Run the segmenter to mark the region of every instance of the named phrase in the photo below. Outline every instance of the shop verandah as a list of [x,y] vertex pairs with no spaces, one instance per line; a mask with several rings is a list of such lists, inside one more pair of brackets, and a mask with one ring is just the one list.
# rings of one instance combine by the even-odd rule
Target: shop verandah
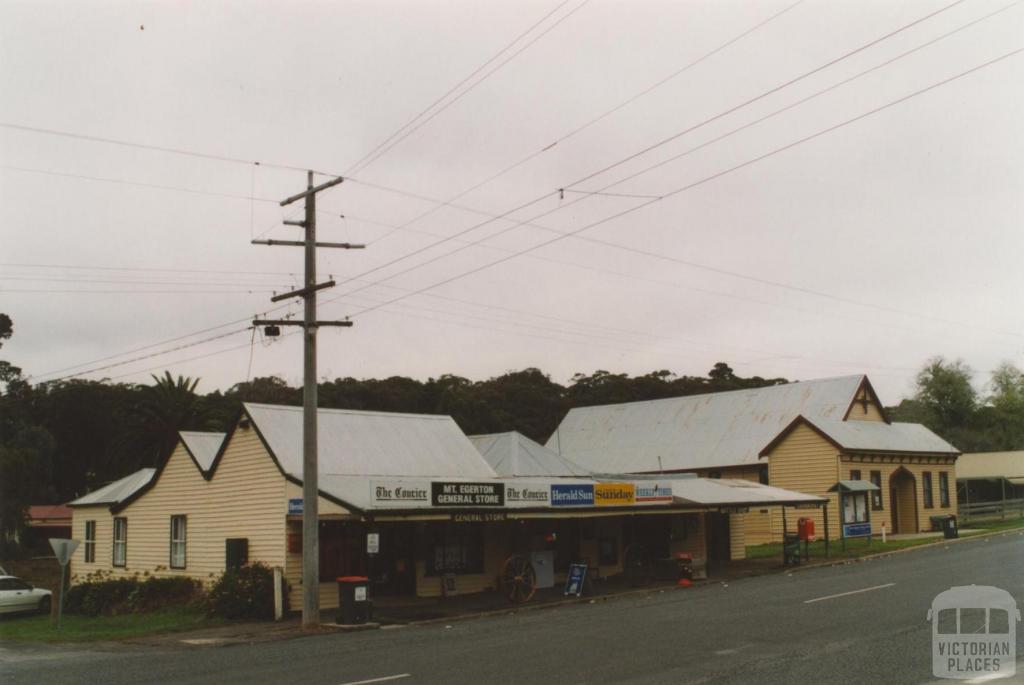
[[[673,583],[684,573],[700,578],[744,554],[743,512],[750,506],[821,506],[822,499],[747,482],[686,478],[671,482],[659,481],[657,488],[674,494],[657,506],[604,506],[559,510],[553,507],[439,509],[427,507],[404,511],[385,510],[321,517],[320,534],[321,607],[328,610],[337,606],[338,596],[334,578],[349,576],[367,576],[374,601],[378,606],[419,604],[426,607],[448,600],[498,607],[507,604],[513,593],[509,586],[510,576],[528,574],[529,592],[514,596],[517,601],[560,595],[573,564],[586,566],[587,590],[597,594],[655,583]],[[301,516],[291,516],[288,524],[293,606],[301,591],[301,580],[294,571],[301,559]],[[640,483],[614,483],[616,487],[633,492]],[[480,601],[462,599],[478,595]]]

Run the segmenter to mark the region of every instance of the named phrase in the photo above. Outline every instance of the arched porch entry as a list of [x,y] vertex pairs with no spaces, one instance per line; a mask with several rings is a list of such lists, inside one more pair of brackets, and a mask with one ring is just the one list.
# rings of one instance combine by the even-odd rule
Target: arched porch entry
[[912,473],[903,467],[901,467],[892,473],[889,479],[890,501],[890,508],[893,533],[919,533],[916,491],[916,480]]

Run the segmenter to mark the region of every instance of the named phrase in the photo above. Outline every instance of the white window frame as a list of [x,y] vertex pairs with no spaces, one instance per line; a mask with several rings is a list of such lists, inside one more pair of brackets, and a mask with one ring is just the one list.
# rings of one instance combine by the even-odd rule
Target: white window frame
[[187,561],[187,515],[172,515],[170,519],[170,537],[169,566],[173,569],[185,569]]
[[85,563],[95,563],[96,528],[96,520],[87,520],[85,524],[84,557]]
[[112,549],[112,565],[115,567],[126,567],[127,555],[127,517],[114,517],[113,522]]

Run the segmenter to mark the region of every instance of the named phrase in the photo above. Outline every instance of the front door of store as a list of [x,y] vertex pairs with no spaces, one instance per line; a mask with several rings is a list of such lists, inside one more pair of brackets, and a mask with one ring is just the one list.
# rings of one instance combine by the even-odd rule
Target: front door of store
[[378,530],[380,537],[380,552],[372,559],[372,571],[376,594],[380,596],[402,596],[415,594],[415,570],[414,555],[415,547],[414,524],[410,523],[383,524]]
[[728,561],[730,557],[730,538],[729,515],[716,512],[709,512],[706,516],[707,524],[706,528],[707,532],[706,544],[709,561]]

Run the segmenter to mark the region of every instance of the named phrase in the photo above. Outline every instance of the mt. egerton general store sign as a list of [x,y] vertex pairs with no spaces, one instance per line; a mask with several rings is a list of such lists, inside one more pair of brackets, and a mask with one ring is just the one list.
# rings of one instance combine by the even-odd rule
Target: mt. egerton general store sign
[[670,485],[641,482],[589,482],[556,482],[527,479],[515,482],[457,481],[431,481],[423,479],[388,479],[370,481],[370,499],[372,508],[380,509],[481,508],[500,507],[510,509],[560,507],[610,507],[672,504],[672,490]]

